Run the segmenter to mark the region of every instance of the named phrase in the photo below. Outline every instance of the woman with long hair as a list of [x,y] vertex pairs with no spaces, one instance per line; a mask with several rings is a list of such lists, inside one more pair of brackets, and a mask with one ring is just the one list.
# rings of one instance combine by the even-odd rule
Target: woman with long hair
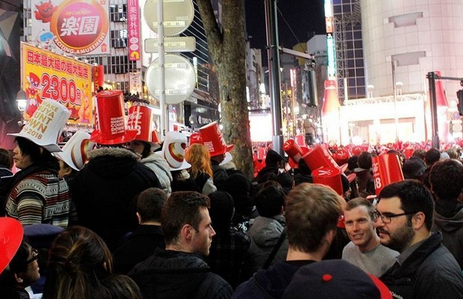
[[[61,233],[54,241],[49,251],[48,273],[43,294],[43,299],[55,299],[66,298],[70,299],[93,298],[141,298],[137,285],[127,276],[113,274],[113,262],[111,253],[102,239],[95,233],[89,229],[79,226],[73,226]],[[122,294],[131,294],[125,296]]]
[[207,195],[217,190],[217,189],[213,182],[213,173],[210,160],[210,154],[206,146],[200,143],[196,143],[189,146],[187,152],[186,150],[185,159],[186,161],[191,164],[191,168],[189,170],[190,176],[195,180],[197,185],[200,189],[203,194]]

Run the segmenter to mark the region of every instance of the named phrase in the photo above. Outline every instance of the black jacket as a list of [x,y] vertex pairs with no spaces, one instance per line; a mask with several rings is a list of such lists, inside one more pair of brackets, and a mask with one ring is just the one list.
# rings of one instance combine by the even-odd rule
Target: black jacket
[[153,171],[137,161],[137,156],[128,150],[121,148],[100,148],[89,153],[89,161],[82,170],[78,172],[72,182],[73,198],[77,212],[78,224],[91,229],[101,237],[112,251],[116,249],[120,240],[126,233],[134,230],[138,225],[136,214],[135,197],[142,191],[150,187],[160,187],[159,181]]
[[233,292],[231,287],[226,281],[216,274],[212,273],[209,267],[203,259],[197,254],[165,250],[158,248],[152,256],[137,265],[129,272],[129,276],[138,284],[142,293],[144,299],[168,299],[172,298],[179,299],[207,299],[211,298],[218,299],[224,299],[231,298]]
[[463,298],[463,278],[460,267],[451,253],[442,244],[442,233],[435,232],[427,239],[400,265],[396,263],[387,271],[380,278],[389,288],[394,298],[400,298],[407,299],[416,298],[422,299],[426,298],[439,299],[452,299]]
[[114,268],[117,273],[126,274],[137,264],[149,257],[154,253],[156,248],[165,248],[164,235],[160,226],[156,225],[139,225],[128,238],[128,240],[117,249],[113,254]]
[[288,261],[275,263],[270,269],[266,270],[261,269],[252,276],[248,281],[243,283],[238,287],[233,295],[233,299],[268,299],[273,298],[275,299],[282,298],[284,292],[291,281],[294,275],[300,267],[313,263],[316,261],[308,260],[300,260],[298,261]]

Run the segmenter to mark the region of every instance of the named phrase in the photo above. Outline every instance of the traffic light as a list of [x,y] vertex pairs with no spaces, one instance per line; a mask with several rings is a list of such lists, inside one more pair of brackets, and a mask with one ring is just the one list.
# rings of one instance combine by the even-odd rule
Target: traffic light
[[463,116],[463,90],[458,90],[456,94],[457,94],[458,100],[458,109],[460,116]]

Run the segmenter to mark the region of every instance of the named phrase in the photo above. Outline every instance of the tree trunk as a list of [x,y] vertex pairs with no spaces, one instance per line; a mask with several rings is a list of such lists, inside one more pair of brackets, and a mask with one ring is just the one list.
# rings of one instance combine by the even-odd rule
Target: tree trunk
[[227,144],[234,144],[234,148],[232,152],[234,162],[237,168],[243,172],[250,180],[253,176],[252,145],[250,137],[250,130],[248,110],[248,105],[246,97],[245,43],[245,21],[244,0],[222,0],[222,33],[220,30],[216,20],[210,0],[196,0],[204,26],[207,38],[209,51],[216,68],[219,82],[222,123],[223,127],[222,131]]

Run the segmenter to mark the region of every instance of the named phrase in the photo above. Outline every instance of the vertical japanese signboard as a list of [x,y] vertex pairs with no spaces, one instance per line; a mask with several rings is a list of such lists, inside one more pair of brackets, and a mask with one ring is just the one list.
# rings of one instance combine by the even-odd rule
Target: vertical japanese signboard
[[141,51],[140,46],[140,28],[139,17],[140,19],[139,10],[139,0],[127,0],[127,11],[128,33],[129,55],[129,60],[132,61],[140,60],[140,55]]
[[41,49],[25,43],[21,43],[21,79],[22,89],[26,92],[27,98],[27,105],[24,114],[24,119],[29,120],[32,115],[44,99],[51,99],[57,101],[68,108],[72,112],[68,122],[75,124],[92,124],[92,112],[93,108],[92,95],[92,72],[91,65],[77,60],[59,55],[46,50]]
[[56,0],[31,0],[32,17],[31,18],[31,32],[32,38],[31,42],[40,46],[45,49],[53,50],[59,53],[68,53],[76,55],[87,55],[110,54],[109,35],[108,0],[68,0],[64,1]]

